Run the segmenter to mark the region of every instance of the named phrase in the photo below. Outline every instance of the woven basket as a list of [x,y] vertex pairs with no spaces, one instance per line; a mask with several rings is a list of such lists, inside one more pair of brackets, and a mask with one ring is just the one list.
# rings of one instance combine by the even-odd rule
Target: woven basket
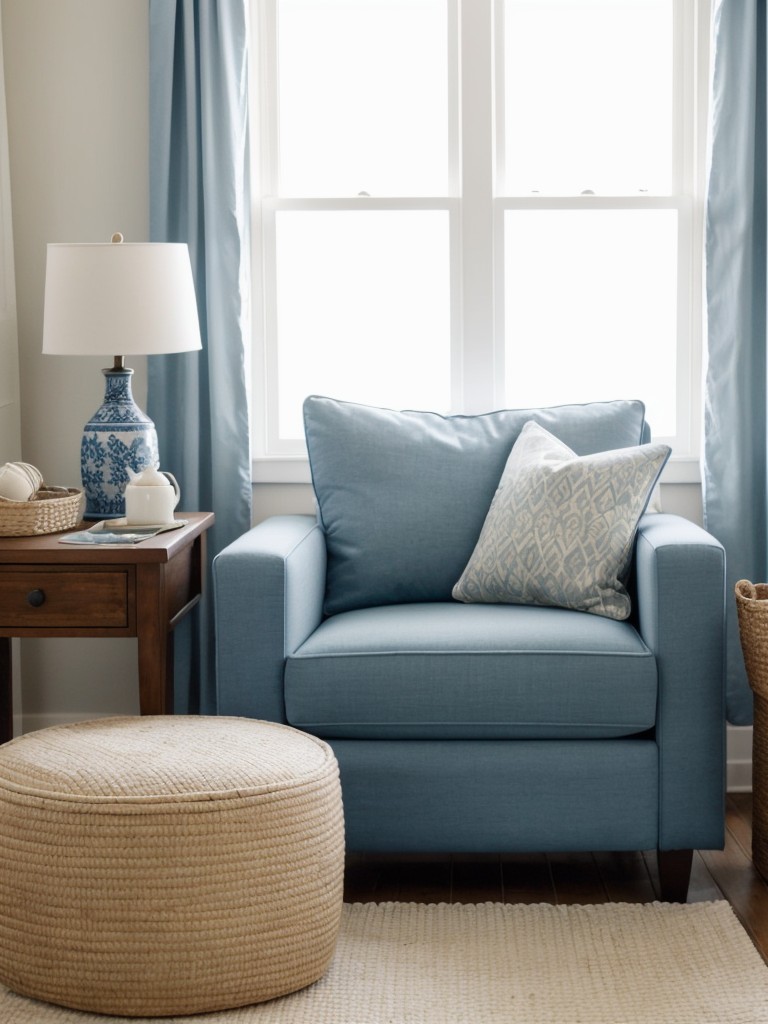
[[71,488],[62,488],[50,489],[44,483],[30,501],[16,501],[0,498],[0,537],[16,537],[49,534],[71,529],[77,526],[81,517],[83,494],[82,490]]
[[206,1013],[270,1000],[320,979],[333,957],[342,909],[344,862],[344,828],[338,767],[331,748],[321,740],[283,725],[226,717],[149,716],[100,719],[30,732],[0,747],[0,982],[22,995],[93,1013],[145,1017]]
[[754,584],[746,580],[740,580],[735,588],[741,644],[748,678],[754,697],[753,751],[752,772],[753,804],[753,863],[762,876],[768,879],[768,583]]

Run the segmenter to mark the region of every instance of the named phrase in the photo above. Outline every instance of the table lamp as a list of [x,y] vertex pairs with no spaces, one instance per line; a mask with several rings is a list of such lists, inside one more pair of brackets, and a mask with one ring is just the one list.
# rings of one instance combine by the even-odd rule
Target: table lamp
[[110,243],[48,243],[44,308],[43,353],[58,355],[113,355],[114,366],[102,370],[106,380],[105,401],[85,425],[81,448],[81,476],[86,498],[85,519],[114,519],[124,516],[124,493],[130,470],[138,472],[149,466],[159,466],[157,437],[153,421],[140,410],[132,397],[131,378],[134,371],[124,365],[124,355],[147,355],[175,353],[202,349],[192,271],[186,243],[125,243],[121,234],[115,234]]

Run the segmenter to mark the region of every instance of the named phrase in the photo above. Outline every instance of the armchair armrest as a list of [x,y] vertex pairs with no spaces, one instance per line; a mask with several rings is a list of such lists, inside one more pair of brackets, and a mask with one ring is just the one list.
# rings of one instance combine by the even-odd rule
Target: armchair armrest
[[673,514],[644,515],[638,530],[635,557],[636,614],[640,634],[656,656],[658,671],[657,741],[659,749],[660,802],[659,849],[722,848],[723,842],[724,773],[725,769],[724,650],[725,624],[725,552],[717,540],[693,523]]
[[215,605],[218,714],[240,716],[285,722],[283,677],[285,657],[296,650],[321,621],[326,569],[325,537],[313,516],[286,515],[272,517],[247,532],[219,553],[213,561],[213,584]]

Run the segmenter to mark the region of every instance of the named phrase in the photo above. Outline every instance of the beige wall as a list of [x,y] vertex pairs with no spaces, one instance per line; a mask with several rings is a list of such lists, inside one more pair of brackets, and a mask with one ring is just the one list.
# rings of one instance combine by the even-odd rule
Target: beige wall
[[[50,241],[105,241],[118,229],[131,241],[148,238],[148,3],[134,0],[2,0],[2,15],[9,136],[20,364],[22,457],[41,468],[47,482],[79,487],[79,447],[83,424],[103,399],[102,359],[42,357],[41,343],[46,243]],[[24,729],[64,718],[137,709],[135,641],[28,640],[22,643]],[[144,386],[140,378],[135,395],[141,404]]]

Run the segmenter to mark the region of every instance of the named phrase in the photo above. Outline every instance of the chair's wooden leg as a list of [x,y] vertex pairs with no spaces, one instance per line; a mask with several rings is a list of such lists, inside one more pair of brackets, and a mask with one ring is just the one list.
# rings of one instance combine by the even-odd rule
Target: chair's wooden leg
[[686,903],[694,850],[686,849],[684,850],[658,850],[657,855],[661,893],[661,901]]

